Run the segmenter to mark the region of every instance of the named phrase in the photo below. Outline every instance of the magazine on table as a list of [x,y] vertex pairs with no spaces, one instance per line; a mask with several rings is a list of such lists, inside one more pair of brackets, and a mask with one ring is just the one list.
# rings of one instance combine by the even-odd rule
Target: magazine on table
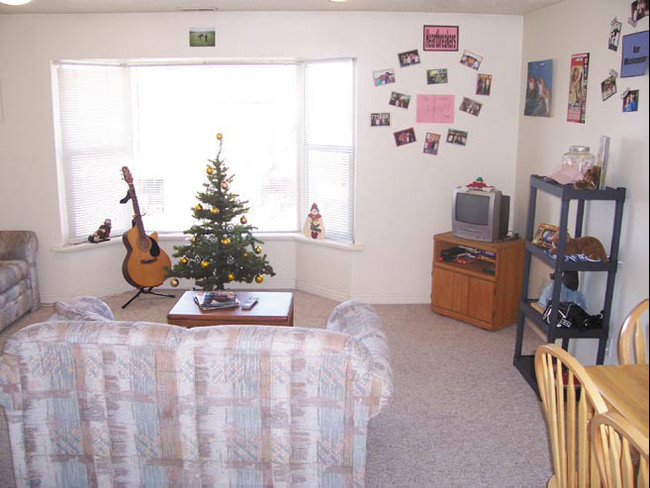
[[240,303],[235,292],[227,291],[217,291],[213,292],[194,292],[194,300],[198,307],[203,311],[210,311],[238,307]]

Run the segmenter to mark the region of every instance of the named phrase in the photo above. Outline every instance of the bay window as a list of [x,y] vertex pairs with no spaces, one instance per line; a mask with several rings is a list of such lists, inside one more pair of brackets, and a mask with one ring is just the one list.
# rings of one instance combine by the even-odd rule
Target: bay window
[[231,188],[250,208],[247,219],[262,233],[299,232],[312,203],[317,203],[325,221],[328,239],[353,242],[355,87],[353,59],[323,61],[246,63],[170,62],[56,62],[53,66],[56,133],[63,231],[67,244],[84,240],[108,217],[112,220],[114,236],[130,228],[132,213],[130,204],[119,204],[129,187],[121,180],[121,166],[128,166],[134,178],[137,196],[147,232],[180,233],[194,224],[191,209],[196,203],[196,193],[203,190],[207,161],[215,158],[219,147],[216,134],[223,134],[222,158],[234,178]]

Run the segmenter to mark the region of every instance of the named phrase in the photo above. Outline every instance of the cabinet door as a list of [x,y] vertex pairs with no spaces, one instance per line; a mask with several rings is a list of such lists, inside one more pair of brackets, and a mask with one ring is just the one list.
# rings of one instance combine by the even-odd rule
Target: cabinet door
[[447,270],[434,267],[433,274],[432,303],[436,306],[460,313],[467,314],[469,287],[470,280],[467,276]]
[[493,322],[494,298],[495,287],[493,282],[471,277],[469,281],[469,298],[467,306],[468,314],[476,319],[491,323]]

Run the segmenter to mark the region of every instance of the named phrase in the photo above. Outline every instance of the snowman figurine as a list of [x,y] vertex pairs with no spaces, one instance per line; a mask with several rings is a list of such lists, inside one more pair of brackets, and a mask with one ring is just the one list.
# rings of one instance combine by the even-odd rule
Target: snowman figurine
[[324,223],[318,207],[316,203],[313,203],[311,207],[310,211],[306,218],[304,223],[303,230],[304,235],[313,239],[324,239],[326,234],[325,229]]

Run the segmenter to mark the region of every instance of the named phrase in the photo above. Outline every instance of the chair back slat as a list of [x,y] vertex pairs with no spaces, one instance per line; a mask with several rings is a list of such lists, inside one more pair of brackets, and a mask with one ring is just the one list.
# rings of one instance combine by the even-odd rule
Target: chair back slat
[[644,324],[642,318],[649,307],[649,300],[646,298],[634,307],[625,319],[619,333],[618,346],[619,362],[622,364],[647,364],[646,355],[646,340],[647,316]]
[[605,412],[607,408],[597,388],[582,365],[572,356],[557,345],[545,344],[536,349],[535,360],[535,368],[542,405],[547,422],[554,472],[552,484],[558,487],[587,487],[600,485],[600,477],[591,448],[589,423],[594,414]]
[[594,416],[590,426],[591,435],[593,440],[592,447],[603,482],[604,486],[610,488],[648,488],[648,438],[617,412],[609,411]]

